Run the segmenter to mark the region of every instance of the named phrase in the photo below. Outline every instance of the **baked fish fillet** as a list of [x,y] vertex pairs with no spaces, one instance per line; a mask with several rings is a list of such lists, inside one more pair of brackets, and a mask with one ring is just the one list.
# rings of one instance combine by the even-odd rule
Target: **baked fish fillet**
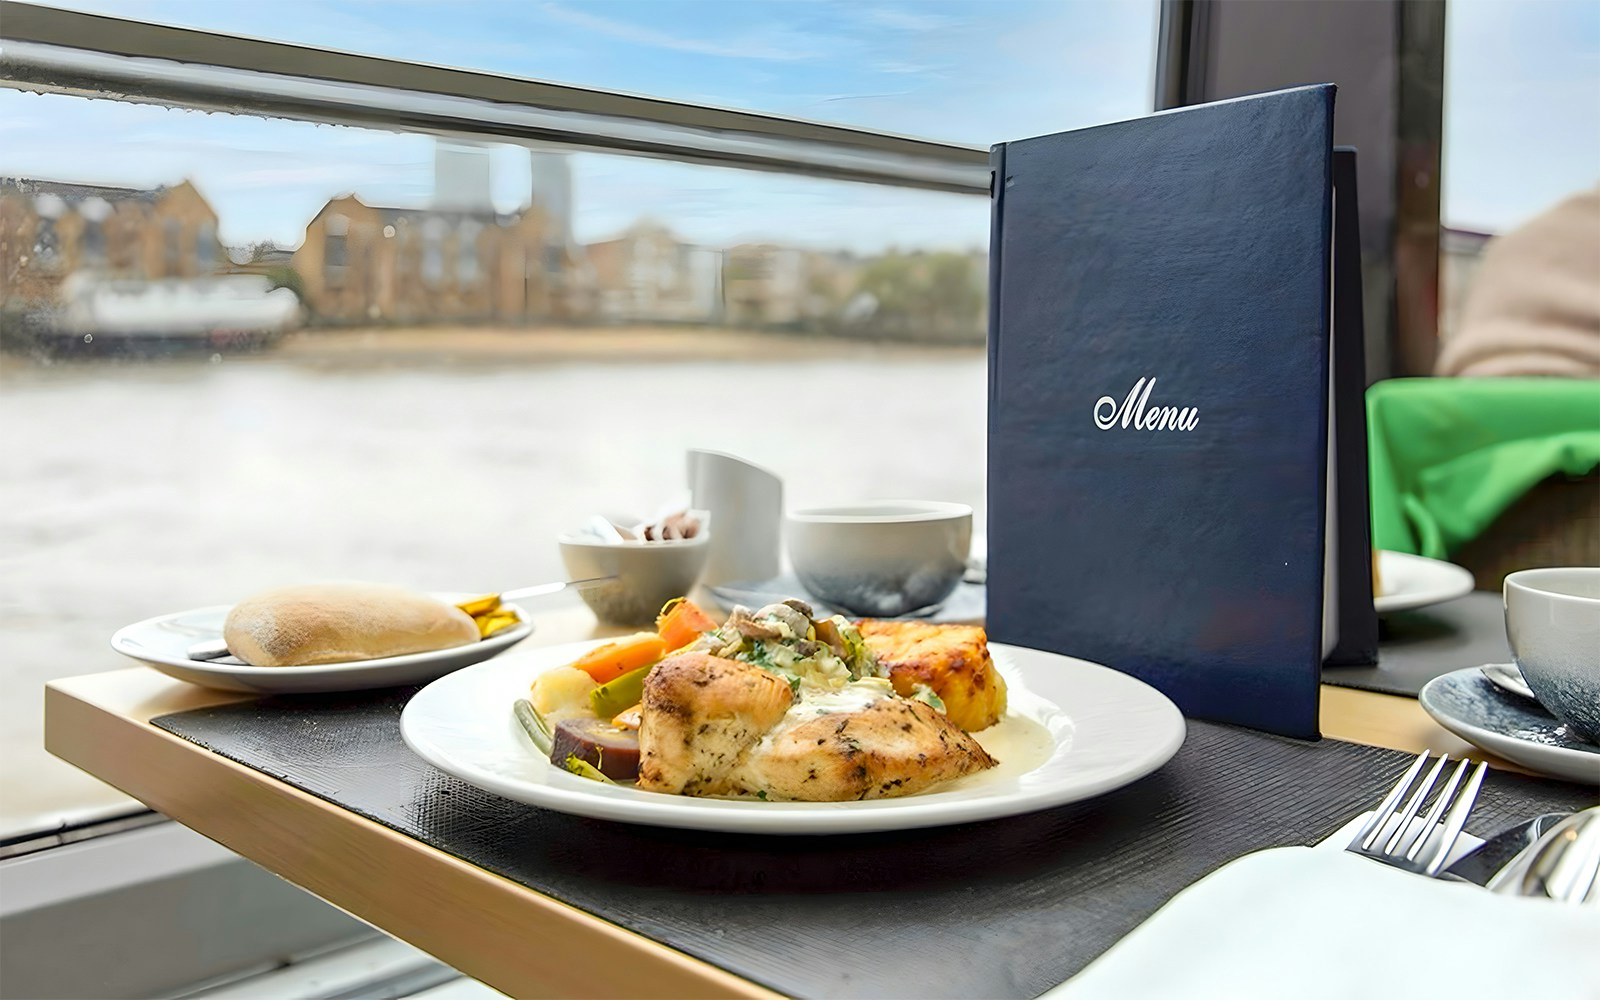
[[665,659],[646,679],[641,711],[639,788],[691,795],[748,795],[806,801],[837,801],[894,797],[916,793],[942,782],[991,767],[996,763],[974,739],[928,705],[896,696],[884,680],[864,681],[835,692],[815,692],[797,701],[786,680],[757,666],[692,652]]
[[728,787],[727,777],[751,749],[782,719],[795,698],[787,680],[756,666],[703,653],[682,653],[663,660],[647,675],[641,705],[640,745],[641,757],[638,787],[649,790],[694,795],[721,795]]
[[817,714],[803,700],[793,707],[783,721],[753,749],[731,778],[734,791],[767,792],[767,798],[806,801],[840,801],[888,798],[915,794],[938,784],[992,767],[997,763],[977,742],[929,705],[886,693],[863,708]]

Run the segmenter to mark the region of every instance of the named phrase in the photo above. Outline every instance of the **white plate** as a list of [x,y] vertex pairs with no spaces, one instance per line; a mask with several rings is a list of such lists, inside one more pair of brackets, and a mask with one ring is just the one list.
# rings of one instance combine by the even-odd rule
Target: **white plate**
[[1441,726],[1475,746],[1537,772],[1589,784],[1600,784],[1600,749],[1578,739],[1538,704],[1499,689],[1476,667],[1469,667],[1434,678],[1419,693],[1419,703]]
[[931,827],[1021,814],[1099,795],[1144,777],[1170,759],[1185,738],[1185,720],[1170,700],[1143,682],[1103,666],[1050,653],[991,643],[990,650],[1009,687],[1009,712],[1041,725],[1049,734],[1037,765],[994,781],[993,774],[964,779],[919,795],[875,801],[805,803],[693,798],[600,784],[553,767],[533,746],[513,717],[512,706],[539,673],[572,660],[594,642],[540,649],[483,663],[439,679],[415,695],[402,713],[402,733],[409,746],[429,763],[474,785],[513,800],[591,818],[716,831],[785,834],[835,834]]
[[[228,660],[198,661],[188,658],[187,649],[196,642],[221,638],[223,623],[231,606],[218,605],[157,617],[121,628],[111,639],[111,648],[175,678],[211,688],[273,694],[347,691],[425,683],[457,669],[489,659],[529,635],[534,630],[525,612],[517,605],[505,605],[516,612],[522,623],[473,644],[429,652],[342,663],[294,667],[255,667]],[[451,603],[475,596],[464,592],[432,595]]]
[[1416,555],[1389,551],[1379,551],[1379,574],[1383,592],[1374,598],[1375,610],[1381,614],[1419,608],[1455,599],[1472,592],[1476,581],[1469,571],[1455,564]]

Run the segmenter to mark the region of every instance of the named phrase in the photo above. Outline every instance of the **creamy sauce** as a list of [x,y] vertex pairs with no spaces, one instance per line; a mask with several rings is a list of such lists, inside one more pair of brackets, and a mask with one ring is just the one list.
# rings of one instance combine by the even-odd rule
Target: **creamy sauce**
[[941,784],[923,794],[936,794],[940,792],[971,790],[1013,781],[1043,764],[1056,750],[1056,740],[1048,728],[1035,720],[1016,714],[1008,714],[995,724],[972,735],[998,763],[995,767]]

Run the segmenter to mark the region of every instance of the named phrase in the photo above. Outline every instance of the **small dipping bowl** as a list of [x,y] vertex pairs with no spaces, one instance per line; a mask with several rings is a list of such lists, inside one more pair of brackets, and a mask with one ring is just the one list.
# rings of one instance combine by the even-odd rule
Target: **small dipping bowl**
[[863,617],[895,617],[944,602],[953,592],[965,574],[971,543],[973,509],[963,504],[932,501],[877,501],[841,506],[815,508],[791,512],[786,519],[786,536],[790,558],[798,578],[812,596]]
[[587,535],[567,533],[557,538],[563,562],[571,580],[613,575],[617,580],[579,590],[580,596],[602,623],[623,626],[653,626],[663,605],[675,598],[688,596],[704,572],[710,551],[710,531],[704,526],[694,538],[677,540],[604,542]]
[[1582,739],[1600,746],[1600,566],[1523,570],[1506,576],[1503,591],[1508,641],[1518,667],[1539,703]]

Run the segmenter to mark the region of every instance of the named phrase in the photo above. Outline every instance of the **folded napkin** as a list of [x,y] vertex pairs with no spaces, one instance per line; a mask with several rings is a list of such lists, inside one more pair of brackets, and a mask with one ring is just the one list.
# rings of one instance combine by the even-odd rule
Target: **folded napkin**
[[1186,1000],[1276,998],[1448,997],[1452,1000],[1506,1000],[1511,997],[1600,997],[1600,907],[1563,905],[1546,900],[1499,896],[1474,885],[1423,878],[1342,850],[1366,818],[1361,816],[1318,846],[1269,849],[1236,860],[1189,887],[1073,979],[1043,995],[1052,1000],[1129,1000],[1182,997]]

